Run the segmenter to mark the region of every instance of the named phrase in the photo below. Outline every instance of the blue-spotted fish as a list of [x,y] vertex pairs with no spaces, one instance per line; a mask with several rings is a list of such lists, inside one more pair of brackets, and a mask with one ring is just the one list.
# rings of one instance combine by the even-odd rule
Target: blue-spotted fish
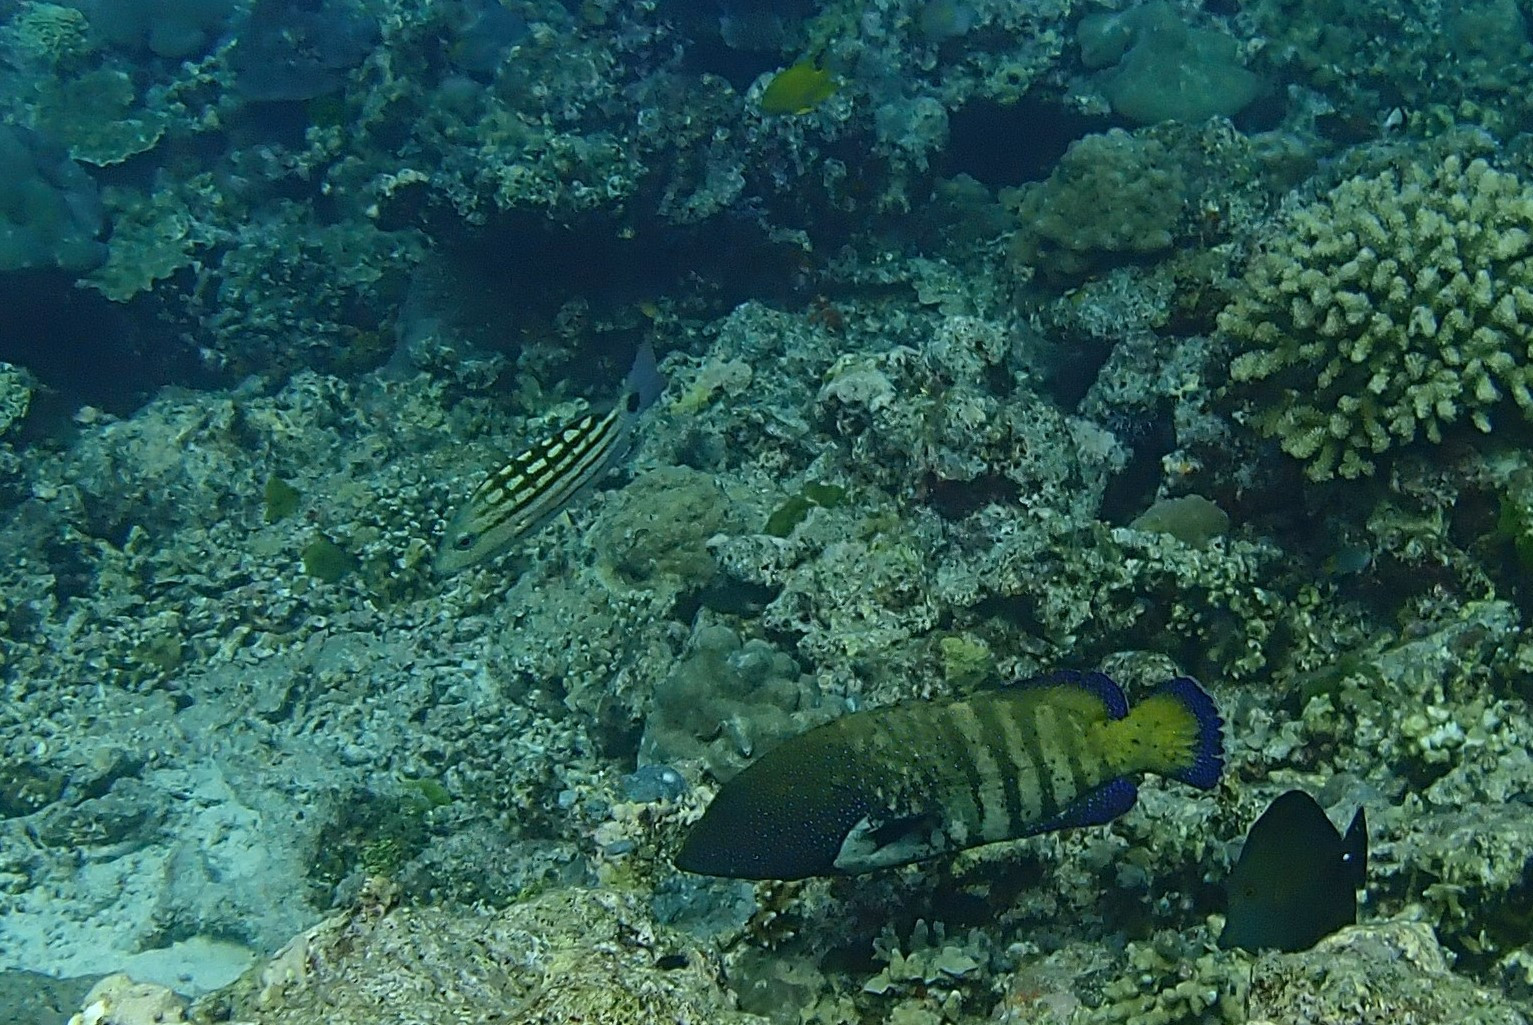
[[458,572],[504,551],[517,540],[539,528],[600,481],[613,466],[627,456],[632,446],[634,426],[640,415],[657,400],[666,383],[657,369],[652,349],[647,343],[641,345],[621,396],[609,408],[589,412],[566,423],[505,463],[482,481],[447,526],[435,562],[437,572],[444,575]]
[[1069,672],[952,702],[909,703],[848,715],[782,743],[726,782],[683,843],[674,863],[683,870],[709,875],[755,879],[789,879],[870,871],[976,846],[1061,829],[1109,822],[1134,806],[1137,775],[1154,772],[1204,789],[1214,787],[1222,770],[1222,722],[1210,697],[1192,679],[1179,677],[1162,684],[1130,711],[1121,689],[1105,674]]

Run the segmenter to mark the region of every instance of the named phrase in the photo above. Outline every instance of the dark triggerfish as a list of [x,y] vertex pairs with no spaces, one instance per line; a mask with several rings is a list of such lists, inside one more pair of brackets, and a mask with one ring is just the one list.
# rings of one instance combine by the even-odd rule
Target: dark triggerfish
[[1286,952],[1304,951],[1326,936],[1356,921],[1356,891],[1366,883],[1367,829],[1364,809],[1358,808],[1344,837],[1310,794],[1293,789],[1276,798],[1253,824],[1229,880],[1227,921],[1218,941],[1220,947],[1256,950],[1268,948]]
[[682,870],[716,876],[782,880],[866,871],[908,863],[943,853],[1069,827],[1106,823],[1131,808],[1138,794],[1133,777],[1149,771],[1207,789],[1217,783],[1222,767],[1222,723],[1209,696],[1190,678],[1176,678],[1162,685],[1130,711],[1120,687],[1104,674],[1070,672],[953,702],[909,703],[848,715],[782,743],[726,782],[685,840],[674,862]]

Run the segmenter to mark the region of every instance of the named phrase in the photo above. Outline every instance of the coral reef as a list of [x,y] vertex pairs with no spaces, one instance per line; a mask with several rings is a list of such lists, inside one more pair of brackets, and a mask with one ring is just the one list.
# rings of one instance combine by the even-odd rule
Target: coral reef
[[1467,1020],[1505,1025],[1521,1025],[1529,1019],[1518,1007],[1450,970],[1451,960],[1422,923],[1404,922],[1350,928],[1321,941],[1314,950],[1294,955],[1266,955],[1254,966],[1249,995],[1248,1020],[1282,1022],[1302,1016],[1309,1020],[1358,1022],[1362,1025],[1413,1020],[1432,1021]]
[[662,467],[638,476],[610,503],[596,529],[595,542],[605,567],[615,579],[632,586],[660,589],[696,590],[708,586],[716,571],[715,561],[706,544],[714,535],[738,529],[737,516],[719,483],[711,476],[685,467]]
[[[1505,127],[1518,118],[1525,106],[1528,42],[1527,20],[1516,4],[1503,0],[1475,0],[1448,8],[1416,0],[1365,8],[1333,0],[1261,0],[1249,6],[1251,21],[1268,43],[1263,59],[1320,95],[1331,110],[1324,123],[1337,137],[1351,142],[1374,137],[1391,107],[1429,113],[1430,121],[1480,121]],[[1371,49],[1368,39],[1390,38],[1389,48]]]
[[[1142,137],[1117,129],[1103,134],[1088,136],[1073,143],[1047,181],[1021,191],[1016,210],[1022,227],[1014,239],[1016,259],[1025,266],[1036,266],[1043,274],[1067,279],[1079,276],[1102,260],[1169,250],[1188,203],[1187,186],[1180,162],[1173,160],[1165,144],[1154,137]],[[1104,205],[1105,197],[1112,197],[1111,207]]]
[[1017,970],[1007,1000],[1013,1012],[1001,1022],[1044,1021],[1081,1025],[1116,1022],[1175,1023],[1189,1022],[1253,1023],[1304,1021],[1324,1023],[1468,1020],[1520,1025],[1528,1020],[1515,1005],[1450,970],[1451,958],[1437,943],[1428,928],[1412,921],[1348,928],[1322,940],[1313,950],[1294,954],[1266,953],[1254,959],[1231,953],[1194,953],[1169,934],[1158,935],[1152,942],[1130,942],[1126,958],[1132,972],[1109,983],[1100,994],[1083,994],[1083,1000],[1061,991],[1059,972],[1071,960],[1062,954]]
[[34,0],[26,0],[19,4],[13,17],[0,30],[0,40],[10,56],[18,62],[38,64],[55,72],[78,61],[90,52],[92,47],[88,37],[88,22],[83,12],[75,7]]
[[[372,1020],[382,998],[421,1020],[863,1023],[1517,1019],[1533,1005],[1527,882],[1533,465],[1526,453],[1532,229],[1526,12],[1514,0],[1089,4],[1066,0],[658,0],[20,0],[0,13],[0,615],[0,970],[129,975],[161,1016],[251,1023]],[[752,885],[677,872],[672,854],[721,781],[781,739],[853,709],[966,694],[1060,667],[1104,667],[1135,697],[1172,674],[1197,674],[1228,721],[1228,772],[1211,795],[1149,783],[1121,818],[863,877]],[[1375,850],[1361,926],[1291,958],[1214,952],[1223,881],[1252,817],[1291,786],[1338,815],[1366,806]],[[613,471],[506,555],[446,581],[431,570],[444,516],[517,439],[611,397],[637,346],[648,343],[672,382]],[[783,68],[805,68],[828,95],[800,108],[762,99]],[[119,978],[79,1005],[81,1025],[135,1014]]]
[[[1220,118],[1194,124],[1171,122],[1129,132],[1119,128],[1086,135],[1072,142],[1045,180],[1001,191],[1001,200],[1017,219],[1017,230],[1011,240],[1012,256],[1022,280],[1034,280],[1052,288],[1080,284],[1083,278],[1115,268],[1149,264],[1171,259],[1187,259],[1201,250],[1184,248],[1193,240],[1209,248],[1221,242],[1233,224],[1253,221],[1266,204],[1262,194],[1282,170],[1277,155],[1263,151]],[[1137,281],[1130,287],[1132,296],[1141,303],[1157,285]],[[1074,311],[1084,313],[1084,299],[1075,299]]]
[[86,995],[80,1011],[69,1019],[69,1025],[176,1025],[187,1021],[185,1003],[166,987],[154,984],[136,983],[126,975],[118,974],[101,979]]
[[0,363],[0,438],[9,433],[23,421],[30,407],[34,389],[30,376],[25,370],[10,364]]

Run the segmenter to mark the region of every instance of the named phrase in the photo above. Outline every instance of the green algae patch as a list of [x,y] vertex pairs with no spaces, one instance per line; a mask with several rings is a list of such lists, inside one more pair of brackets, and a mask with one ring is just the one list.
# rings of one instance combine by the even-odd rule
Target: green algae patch
[[184,640],[179,631],[174,629],[149,635],[136,644],[132,652],[134,660],[145,670],[155,675],[163,676],[175,672],[184,662]]
[[301,496],[297,489],[276,475],[270,475],[263,489],[264,513],[264,521],[269,524],[276,523],[294,514],[299,508]]
[[395,873],[424,849],[430,836],[427,816],[431,808],[430,802],[413,793],[382,793],[358,789],[338,800],[318,830],[314,859],[308,869],[310,881],[327,891],[358,870],[371,874],[388,876]]
[[955,687],[961,690],[972,688],[988,680],[996,671],[995,659],[989,645],[982,639],[971,633],[945,635],[938,640],[937,647],[943,678]]
[[781,538],[787,538],[807,516],[810,510],[815,507],[834,508],[842,504],[846,496],[846,489],[840,486],[816,482],[810,482],[805,485],[800,493],[790,497],[769,516],[764,529],[765,534]]
[[306,575],[328,584],[334,584],[356,570],[360,564],[354,556],[336,543],[321,535],[317,537],[304,548],[300,555]]
[[53,768],[29,761],[0,765],[0,819],[29,815],[51,804],[60,798],[68,781],[64,774]]
[[1495,528],[1491,537],[1510,545],[1517,567],[1525,573],[1533,569],[1533,511],[1520,496],[1508,494],[1502,497]]

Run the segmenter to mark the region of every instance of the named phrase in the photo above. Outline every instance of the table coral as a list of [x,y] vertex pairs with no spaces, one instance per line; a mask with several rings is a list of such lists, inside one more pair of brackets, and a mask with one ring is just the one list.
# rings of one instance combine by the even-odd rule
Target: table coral
[[52,69],[81,59],[90,51],[85,14],[77,9],[52,3],[29,0],[18,6],[10,22],[0,34],[1,45],[15,58]]
[[1450,156],[1434,167],[1415,164],[1349,179],[1325,197],[1287,212],[1218,324],[1238,350],[1231,367],[1232,391],[1249,399],[1249,422],[1304,464],[1314,480],[1372,474],[1380,455],[1419,439],[1440,442],[1446,430],[1464,420],[1489,433],[1494,410],[1510,397],[1526,416],[1533,405],[1529,315],[1533,313],[1533,187],[1485,162]]

